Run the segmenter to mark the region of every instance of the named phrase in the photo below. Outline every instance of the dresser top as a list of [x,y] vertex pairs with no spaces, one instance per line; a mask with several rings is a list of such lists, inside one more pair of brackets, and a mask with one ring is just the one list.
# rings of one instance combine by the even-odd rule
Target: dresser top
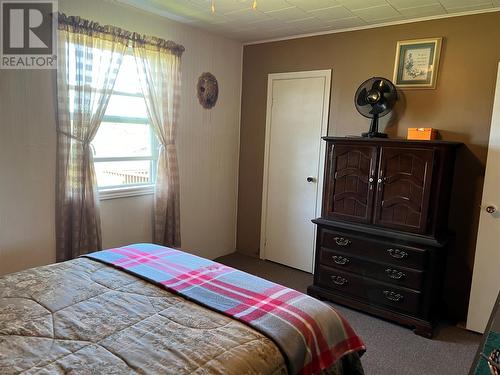
[[370,143],[385,144],[390,145],[403,144],[424,145],[458,147],[464,144],[460,142],[440,140],[412,140],[392,138],[378,138],[358,137],[352,136],[340,137],[326,136],[321,138],[327,141],[333,141],[339,143],[343,142]]

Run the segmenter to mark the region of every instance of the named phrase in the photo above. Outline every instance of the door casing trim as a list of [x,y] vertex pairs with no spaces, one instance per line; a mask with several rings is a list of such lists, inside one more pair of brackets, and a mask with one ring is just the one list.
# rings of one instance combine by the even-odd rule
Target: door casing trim
[[[278,80],[301,79],[321,77],[325,79],[324,84],[323,109],[321,128],[321,133],[319,137],[320,144],[318,160],[317,193],[315,211],[316,218],[321,215],[324,177],[326,143],[321,141],[321,137],[328,135],[328,130],[330,106],[330,100],[332,73],[332,69],[322,70],[304,71],[281,73],[273,73],[268,75],[266,117],[265,142],[264,167],[262,194],[261,229],[260,234],[260,250],[259,254],[261,259],[266,260],[266,254],[265,248],[266,240],[267,209],[268,201],[269,160],[270,156],[270,145],[271,119],[273,92],[273,83]],[[315,254],[316,232],[314,230],[313,243],[311,244],[312,264],[311,273],[313,273],[314,258]]]
[[[493,160],[488,160],[493,152],[492,133],[496,131],[495,126],[499,126],[500,117],[498,118],[495,110],[500,103],[500,62],[498,62],[492,110],[492,115],[490,131],[490,139],[488,143],[488,156],[486,162],[486,170],[483,191],[481,201],[479,223],[476,241],[476,247],[472,273],[471,286],[469,297],[469,302],[466,323],[466,329],[480,333],[484,333],[488,325],[489,321],[481,321],[479,309],[494,311],[496,300],[494,296],[489,302],[479,296],[482,296],[481,287],[484,287],[484,280],[478,280],[478,276],[481,272],[480,267],[485,262],[485,254],[480,253],[481,247],[478,252],[478,244],[484,246],[484,238],[481,239],[482,232],[485,230],[481,225],[484,221],[489,219],[490,214],[485,212],[485,208],[490,204],[488,197],[489,190],[485,184],[492,182],[487,178],[488,168],[488,164]],[[488,320],[494,319],[492,314]],[[484,306],[486,304],[489,306]]]

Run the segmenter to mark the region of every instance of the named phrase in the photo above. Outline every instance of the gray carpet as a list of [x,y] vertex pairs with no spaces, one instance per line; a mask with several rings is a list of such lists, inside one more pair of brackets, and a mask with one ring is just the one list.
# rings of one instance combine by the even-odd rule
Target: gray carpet
[[[452,326],[444,322],[438,327],[432,340],[426,339],[416,335],[409,329],[335,304],[336,309],[346,317],[356,331],[363,338],[368,350],[362,358],[363,366],[367,375],[386,375],[390,374],[405,375],[459,375],[468,373],[479,343],[481,335]],[[216,259],[222,263],[295,289],[305,293],[307,286],[312,283],[312,275],[274,263],[250,257],[236,253]]]

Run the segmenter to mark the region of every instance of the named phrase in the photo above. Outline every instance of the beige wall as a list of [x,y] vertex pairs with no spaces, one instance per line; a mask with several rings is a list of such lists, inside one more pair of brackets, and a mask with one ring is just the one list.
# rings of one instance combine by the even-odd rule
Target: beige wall
[[[355,135],[367,130],[370,122],[358,114],[353,103],[354,94],[360,83],[370,77],[378,75],[392,79],[396,41],[401,40],[440,36],[444,38],[437,90],[402,90],[394,115],[386,131],[393,137],[405,137],[407,127],[433,127],[439,129],[443,139],[461,141],[467,145],[459,151],[458,157],[455,190],[452,197],[451,228],[458,233],[456,244],[451,250],[447,293],[450,305],[460,316],[464,315],[472,269],[479,208],[487,150],[497,64],[500,59],[500,13],[485,14],[415,23],[247,46],[244,49],[243,68],[239,195],[237,245],[238,251],[255,256],[259,253],[259,245],[264,147],[267,74],[271,73],[321,69],[333,69],[329,135]],[[382,124],[388,124],[385,118]]]
[[[217,36],[147,13],[101,0],[59,0],[59,9],[69,15],[78,15],[105,24],[112,24],[126,29],[173,40],[186,46],[182,64],[183,89],[178,137],[178,146],[181,187],[181,223],[182,247],[202,256],[212,258],[229,253],[235,250],[239,137],[241,62],[241,43]],[[53,262],[55,258],[54,218],[55,170],[55,109],[53,77],[49,71],[10,71],[0,70],[0,275],[26,268]],[[115,246],[135,242],[151,242],[152,195],[144,196],[101,201],[101,210],[104,246]],[[208,112],[198,104],[195,93],[196,79],[205,71],[213,72],[219,81],[220,94],[217,106]]]
[[54,216],[55,198],[55,150],[56,146],[55,131],[55,113],[52,91],[52,77],[50,72],[32,71],[19,72],[0,70],[0,275],[6,273],[36,265],[50,263],[55,260]]

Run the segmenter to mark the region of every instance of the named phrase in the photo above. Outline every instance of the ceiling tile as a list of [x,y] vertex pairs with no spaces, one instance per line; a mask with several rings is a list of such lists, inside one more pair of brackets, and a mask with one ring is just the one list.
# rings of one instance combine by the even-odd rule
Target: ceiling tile
[[277,38],[290,36],[303,34],[304,33],[302,30],[292,29],[282,29],[278,30],[272,31],[270,33],[272,38]]
[[189,19],[185,17],[200,11],[200,9],[189,3],[184,2],[180,2],[181,0],[171,2],[165,6],[165,4],[162,4],[155,0],[144,2],[140,0],[116,0],[119,4],[131,6],[140,9],[169,18],[182,22]]
[[275,11],[265,12],[266,16],[267,15],[278,20],[289,21],[296,19],[301,19],[309,17],[310,15],[306,12],[296,7],[293,6],[291,7]]
[[329,30],[333,31],[368,25],[374,25],[391,21],[408,20],[448,13],[452,14],[467,11],[500,8],[500,0],[257,0],[257,10],[252,9],[253,0],[214,0],[216,10],[214,14],[210,11],[212,0],[112,0],[119,4],[124,4],[168,18],[238,40],[252,41],[318,32]]
[[483,4],[479,4],[450,8],[449,6],[447,9],[448,13],[455,13],[466,12],[470,11],[487,9],[492,7],[490,3],[487,3]]
[[217,14],[213,14],[209,11],[196,11],[189,15],[189,18],[193,21],[198,21],[208,23],[208,24],[221,23],[227,22],[227,19],[225,18],[221,15]]
[[365,21],[358,17],[350,17],[348,18],[341,19],[337,20],[334,20],[330,25],[330,29],[334,30],[336,29],[340,29],[356,27],[367,25]]
[[[335,6],[340,4],[335,0],[287,0],[287,2],[303,10],[309,11],[312,10],[330,7]],[[262,2],[266,1],[267,0],[262,0]]]
[[257,9],[263,12],[273,11],[288,8],[292,5],[284,0],[259,0],[257,4]]
[[203,21],[195,21],[193,22],[188,25],[193,26],[194,26],[198,28],[222,35],[227,37],[227,29],[226,29],[221,26],[225,24],[214,24],[206,25],[208,24],[201,22]]
[[281,25],[282,25],[282,23],[272,18],[269,17],[264,19],[259,19],[258,21],[251,23],[249,23],[246,25],[239,22],[235,25],[235,28],[239,30],[239,29],[250,28],[260,28],[258,29],[267,28],[273,28],[273,29]]
[[244,23],[237,21],[233,20],[227,23],[221,25],[221,27],[229,32],[233,33],[248,32],[253,32],[265,30],[274,30],[278,28],[291,28],[288,24],[281,22],[271,18],[266,19],[258,22],[250,23]]
[[350,10],[364,9],[365,8],[376,6],[387,5],[387,2],[384,0],[338,0],[339,3],[344,6]]
[[[241,38],[247,41],[254,40],[259,40],[275,38],[283,37],[292,35],[296,35],[302,33],[302,31],[295,28],[287,27],[281,27],[273,29],[265,30],[255,30],[247,34],[248,33],[241,34]],[[247,35],[251,36],[249,39]]]
[[440,0],[440,2],[446,10],[457,8],[470,7],[480,5],[492,5],[492,0]]
[[433,16],[442,14],[446,14],[445,9],[439,4],[432,5],[422,6],[417,7],[407,8],[403,8],[397,9],[403,16],[416,18],[421,17]]
[[203,9],[210,9],[211,5],[211,0],[187,0],[187,2],[194,4],[194,5]]
[[256,31],[265,32],[271,30],[275,30],[277,26],[281,26],[280,25],[276,25],[276,23],[273,24],[265,22],[261,22],[263,23],[256,23],[234,30],[233,28],[233,31],[238,33],[242,32],[253,33],[258,32]]
[[319,23],[321,24],[315,23],[317,24],[313,24],[307,25],[308,24],[302,25],[300,26],[301,33],[307,33],[307,34],[311,33],[315,33],[329,30],[329,26]]
[[353,12],[362,19],[366,21],[378,21],[392,19],[402,15],[397,12],[394,8],[389,5],[383,5],[381,6],[377,6],[364,9],[355,10]]
[[445,7],[448,13],[455,13],[476,10],[478,10],[492,7],[492,2],[488,1],[486,2],[483,0],[479,2],[474,1],[473,3],[463,4],[464,3],[450,5]]
[[323,25],[322,22],[317,19],[313,17],[309,18],[290,22],[288,24],[296,29],[295,34],[299,34],[302,32],[308,32],[312,30],[316,31],[321,29]]
[[215,14],[209,13],[209,16],[206,22],[211,25],[222,24],[228,23],[230,20],[226,17],[222,15]]
[[298,25],[303,24],[308,23],[309,24],[313,23],[318,24],[320,21],[316,18],[311,16],[302,19],[298,19],[285,22],[289,25],[300,26]]
[[261,21],[271,20],[272,18],[259,10],[250,8],[251,9],[245,9],[227,13],[224,14],[224,16],[232,21],[243,23],[251,23],[249,24],[255,23]]
[[[251,9],[252,5],[253,4],[249,1],[226,0],[215,0],[214,3],[215,8],[215,12],[223,14],[239,10],[247,9]],[[211,5],[211,1],[207,1],[208,9],[210,9]],[[169,0],[166,2],[171,1]]]
[[355,15],[346,8],[342,6],[336,6],[332,7],[308,12],[319,19],[326,20],[331,20],[351,17]]
[[434,5],[439,5],[439,1],[437,0],[388,0],[388,1],[392,6],[398,10],[401,8],[412,8],[425,6]]

